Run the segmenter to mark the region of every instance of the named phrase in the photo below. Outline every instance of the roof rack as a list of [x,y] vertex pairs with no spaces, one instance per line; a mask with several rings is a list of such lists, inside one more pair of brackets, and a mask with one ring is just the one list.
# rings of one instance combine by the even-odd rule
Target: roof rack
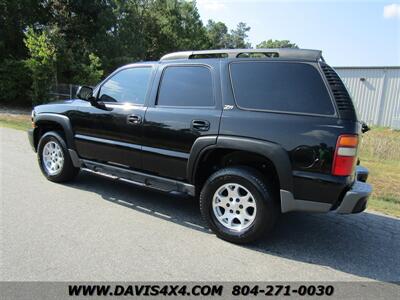
[[316,61],[321,60],[323,61],[322,54],[321,50],[300,49],[286,48],[275,48],[271,49],[263,48],[258,49],[231,49],[209,50],[191,51],[187,51],[175,52],[167,54],[161,57],[160,61],[170,60],[185,59],[208,58],[229,58],[252,57],[256,55],[267,57],[276,57],[294,59],[299,59]]

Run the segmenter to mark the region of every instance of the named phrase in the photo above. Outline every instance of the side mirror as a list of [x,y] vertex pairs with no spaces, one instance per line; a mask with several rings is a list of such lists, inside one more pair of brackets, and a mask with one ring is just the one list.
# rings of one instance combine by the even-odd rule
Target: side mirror
[[364,122],[361,123],[362,128],[361,129],[362,133],[364,133],[368,132],[371,128]]
[[87,101],[93,101],[93,90],[91,87],[87,86],[80,86],[77,91],[76,95],[79,99]]

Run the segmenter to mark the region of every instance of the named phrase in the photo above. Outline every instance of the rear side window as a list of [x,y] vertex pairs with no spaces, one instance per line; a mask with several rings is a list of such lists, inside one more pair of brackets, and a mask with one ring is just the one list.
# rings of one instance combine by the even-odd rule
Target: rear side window
[[246,109],[264,110],[285,112],[330,115],[334,115],[334,109],[327,89],[319,73],[313,66],[303,63],[277,62],[240,62],[230,64],[231,79],[236,102],[239,107]]
[[213,106],[214,104],[211,72],[207,67],[199,66],[171,66],[164,70],[160,85],[158,94],[157,105],[166,106]]

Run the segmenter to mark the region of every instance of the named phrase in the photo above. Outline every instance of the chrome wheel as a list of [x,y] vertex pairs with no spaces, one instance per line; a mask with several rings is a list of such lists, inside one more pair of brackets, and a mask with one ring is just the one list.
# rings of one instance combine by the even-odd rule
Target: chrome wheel
[[59,144],[53,141],[48,141],[43,148],[42,155],[43,164],[46,170],[49,175],[55,175],[59,174],[62,170],[64,163],[64,157],[63,152]]
[[256,203],[254,198],[250,191],[240,184],[234,183],[228,183],[223,185],[214,193],[212,204],[213,212],[217,220],[226,228],[237,231],[242,231],[252,225],[256,216]]

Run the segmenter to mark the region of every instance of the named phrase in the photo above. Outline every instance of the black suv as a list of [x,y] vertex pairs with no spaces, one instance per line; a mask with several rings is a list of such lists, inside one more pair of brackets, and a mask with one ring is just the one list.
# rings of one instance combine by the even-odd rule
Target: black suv
[[29,139],[38,156],[39,165],[44,175],[51,181],[61,182],[73,179],[81,169],[118,178],[138,185],[174,193],[178,192],[199,197],[201,213],[209,226],[219,237],[235,243],[248,242],[271,230],[279,214],[294,211],[356,213],[365,210],[371,187],[366,182],[368,170],[358,165],[357,150],[363,126],[357,121],[356,113],[350,97],[339,76],[324,61],[319,50],[289,49],[237,49],[231,50],[192,51],[171,53],[154,62],[140,62],[119,68],[93,89],[83,85],[76,94],[79,99],[37,106],[32,113],[33,128],[29,132]]

